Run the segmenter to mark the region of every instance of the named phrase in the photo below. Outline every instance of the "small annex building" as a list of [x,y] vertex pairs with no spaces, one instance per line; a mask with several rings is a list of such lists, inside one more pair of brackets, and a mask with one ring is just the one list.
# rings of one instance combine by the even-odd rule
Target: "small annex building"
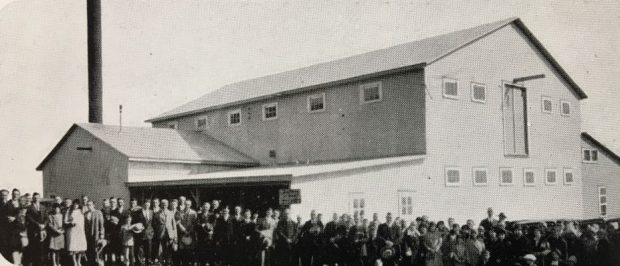
[[489,205],[508,214],[510,220],[584,217],[584,175],[582,171],[581,100],[588,97],[517,17],[475,27],[302,68],[230,84],[197,99],[147,120],[154,128],[132,128],[87,124],[74,125],[37,169],[43,171],[45,196],[55,193],[72,196],[85,193],[102,197],[117,196],[142,198],[187,195],[197,201],[219,199],[228,204],[260,209],[279,205],[279,190],[300,190],[301,202],[290,206],[294,214],[306,217],[312,209],[325,214],[361,212],[369,218],[373,212],[382,216],[389,212],[408,220],[424,214],[434,219],[453,217],[460,221],[481,216]]
[[584,214],[586,218],[604,217],[603,218],[620,218],[620,157],[593,137],[588,132],[582,132],[582,172],[583,176]]

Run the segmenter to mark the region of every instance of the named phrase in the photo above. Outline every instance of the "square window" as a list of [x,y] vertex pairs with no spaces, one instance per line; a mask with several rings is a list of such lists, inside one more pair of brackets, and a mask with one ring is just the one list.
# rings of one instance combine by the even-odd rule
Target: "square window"
[[229,112],[228,117],[228,121],[229,125],[237,125],[241,123],[241,112],[240,110],[237,110]]
[[208,118],[205,116],[201,117],[198,117],[196,120],[196,129],[199,130],[203,130],[207,128],[208,122]]
[[474,185],[486,185],[488,182],[488,172],[486,168],[473,168]]
[[325,110],[325,93],[321,93],[323,94],[312,95],[307,97],[308,112],[312,113],[313,112],[319,112]]
[[361,85],[360,88],[360,104],[368,103],[377,102],[382,100],[382,83],[380,82],[372,82],[374,83],[369,83]]
[[267,104],[263,105],[263,120],[270,120],[277,119],[277,103],[269,103],[271,104]]
[[460,183],[460,169],[451,167],[449,167],[445,169],[446,186],[458,186]]
[[403,215],[410,216],[408,215],[413,215],[413,199],[412,192],[404,191],[399,191],[400,204],[399,205],[400,214]]
[[565,116],[569,116],[571,113],[571,106],[570,102],[565,101],[561,101],[561,114]]
[[512,185],[513,183],[513,169],[511,168],[500,168],[500,185]]
[[556,184],[557,182],[557,170],[553,169],[546,169],[545,172],[545,181],[547,185]]
[[524,169],[524,185],[529,186],[534,186],[535,184],[535,174],[534,170],[530,169]]
[[477,102],[483,103],[486,102],[486,86],[482,84],[474,83],[473,82],[471,87],[472,91],[472,101]]
[[352,192],[350,193],[349,194],[349,204],[350,212],[353,213],[357,212],[358,213],[362,213],[364,212],[365,204],[365,200],[364,193],[358,192]]
[[543,96],[542,99],[542,112],[545,113],[552,113],[553,111],[553,103],[551,98]]
[[572,184],[574,181],[574,177],[572,169],[564,169],[564,183],[567,184]]
[[453,79],[444,78],[442,82],[442,84],[443,96],[447,98],[457,99],[458,97],[458,81]]

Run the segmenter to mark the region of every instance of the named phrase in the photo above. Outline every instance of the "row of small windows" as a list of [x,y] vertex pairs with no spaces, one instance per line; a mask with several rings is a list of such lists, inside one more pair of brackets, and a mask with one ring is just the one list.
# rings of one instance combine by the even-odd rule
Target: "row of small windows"
[[582,150],[583,154],[583,162],[589,163],[593,163],[598,162],[598,150],[594,149],[587,149],[585,148]]
[[[363,84],[359,86],[360,104],[366,104],[381,101],[383,96],[382,93],[382,86],[381,82],[375,82],[371,83]],[[324,111],[326,108],[326,93],[320,93],[307,96],[307,109],[308,113],[315,113]],[[275,102],[262,105],[262,117],[263,121],[278,119],[278,103]],[[241,114],[241,109],[237,109],[232,111],[228,112],[228,125],[234,126],[242,123]],[[209,123],[208,117],[202,116],[195,119],[195,125],[197,130],[203,130],[207,128]],[[169,126],[172,128],[177,128],[175,127]]]
[[[456,79],[444,78],[442,81],[442,86],[443,96],[446,98],[455,99],[459,99],[459,83]],[[486,102],[486,85],[481,83],[471,82],[471,100],[475,102],[484,103]],[[553,113],[554,106],[552,98],[543,95],[541,104],[543,113]],[[571,113],[571,103],[567,101],[561,100],[560,103],[560,113],[565,116],[569,116]]]
[[[461,186],[462,172],[460,168],[456,167],[445,167],[445,182],[447,186]],[[481,168],[476,167],[472,169],[472,174],[473,184],[476,186],[483,186],[488,185],[489,173],[487,168],[479,167]],[[500,185],[515,185],[515,173],[513,168],[499,168],[499,177]],[[546,185],[554,185],[558,183],[558,169],[549,168],[544,170],[544,180]],[[527,168],[523,170],[523,182],[525,186],[536,186],[536,170]],[[563,183],[568,186],[574,182],[574,176],[572,168],[563,168]]]

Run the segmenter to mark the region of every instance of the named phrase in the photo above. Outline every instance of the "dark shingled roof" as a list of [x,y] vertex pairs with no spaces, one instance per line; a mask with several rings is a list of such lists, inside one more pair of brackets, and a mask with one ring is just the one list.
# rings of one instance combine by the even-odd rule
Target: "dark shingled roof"
[[491,23],[438,36],[394,46],[333,61],[257,78],[226,85],[219,89],[148,120],[147,122],[159,121],[200,112],[229,105],[257,100],[272,97],[285,92],[289,92],[316,87],[320,85],[328,85],[333,83],[390,71],[417,67],[421,68],[438,60],[463,47],[511,23],[518,27],[549,61],[574,90],[581,99],[586,98],[585,94],[517,17]]
[[44,165],[62,145],[76,128],[81,128],[119,152],[131,159],[139,159],[159,161],[188,161],[209,164],[256,166],[258,162],[246,155],[201,132],[163,128],[133,127],[122,127],[121,131],[119,127],[99,124],[74,124],[55,147],[38,166],[36,170],[41,170]]

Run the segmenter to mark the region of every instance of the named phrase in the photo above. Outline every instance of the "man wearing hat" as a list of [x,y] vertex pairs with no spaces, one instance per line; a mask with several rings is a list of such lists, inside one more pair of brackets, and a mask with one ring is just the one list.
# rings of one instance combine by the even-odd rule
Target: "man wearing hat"
[[523,258],[524,263],[525,261],[525,266],[535,266],[536,258],[533,254],[526,254]]

